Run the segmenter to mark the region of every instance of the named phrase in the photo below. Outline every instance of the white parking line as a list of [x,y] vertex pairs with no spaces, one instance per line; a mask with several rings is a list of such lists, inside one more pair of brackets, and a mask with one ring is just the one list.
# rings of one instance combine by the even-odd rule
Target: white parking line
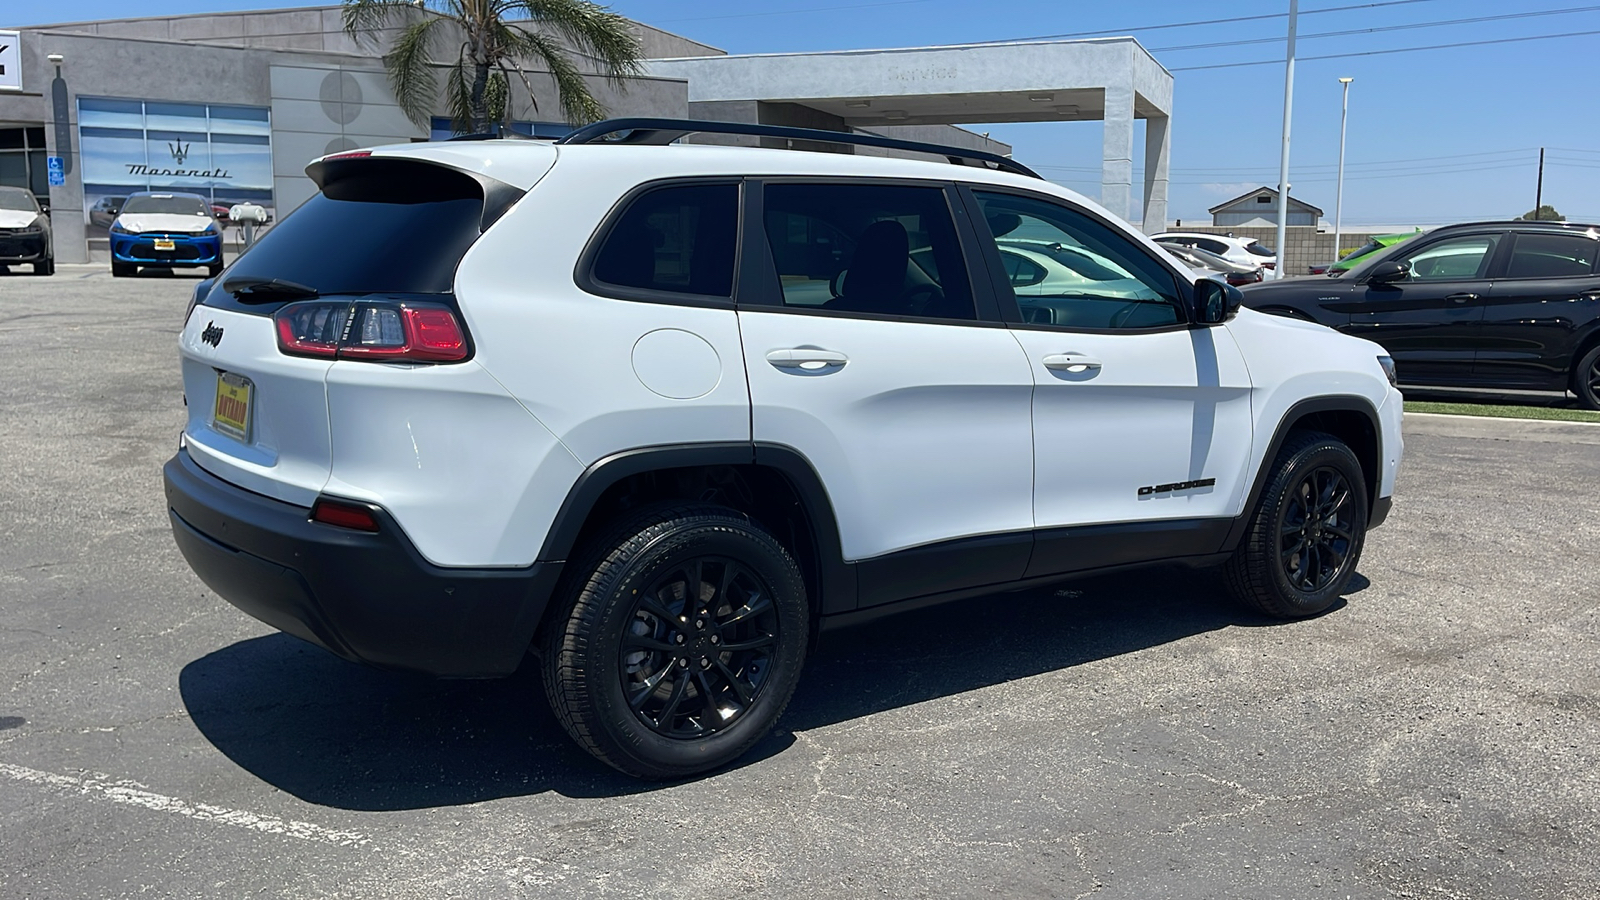
[[348,847],[365,847],[370,839],[358,832],[336,830],[305,822],[284,820],[276,817],[199,803],[193,803],[130,786],[131,782],[109,780],[108,775],[97,778],[81,778],[56,774],[0,762],[0,774],[15,780],[158,811],[178,814],[200,821],[208,821],[316,842]]

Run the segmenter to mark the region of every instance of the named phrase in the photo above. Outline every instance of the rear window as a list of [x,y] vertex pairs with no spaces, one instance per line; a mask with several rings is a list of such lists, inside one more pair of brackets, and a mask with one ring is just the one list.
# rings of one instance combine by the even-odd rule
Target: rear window
[[[481,185],[467,175],[435,165],[401,160],[358,160],[335,169],[321,191],[265,233],[250,250],[236,260],[207,299],[207,305],[231,306],[237,303],[220,286],[237,278],[277,279],[311,287],[323,295],[375,293],[440,294],[452,291],[455,270],[465,253],[480,235],[485,203]],[[262,304],[246,304],[253,310]]]
[[1273,251],[1256,241],[1253,241],[1245,246],[1246,251],[1257,256],[1270,257],[1275,255]]
[[122,206],[122,212],[130,214],[155,214],[210,215],[209,207],[200,197],[193,195],[146,195],[129,197]]

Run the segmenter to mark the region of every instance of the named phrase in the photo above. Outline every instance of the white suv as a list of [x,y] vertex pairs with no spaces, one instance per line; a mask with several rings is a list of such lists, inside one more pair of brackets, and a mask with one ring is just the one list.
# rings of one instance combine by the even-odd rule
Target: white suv
[[1277,257],[1274,251],[1254,239],[1237,238],[1231,235],[1220,235],[1199,233],[1166,232],[1151,236],[1157,242],[1201,249],[1213,253],[1233,262],[1258,268],[1276,269]]
[[[192,567],[219,595],[260,620],[354,661],[451,677],[504,676],[537,657],[550,703],[572,736],[601,760],[640,777],[674,777],[726,764],[768,732],[788,702],[818,631],[928,604],[1143,563],[1222,564],[1241,599],[1271,616],[1313,615],[1335,602],[1355,569],[1366,531],[1386,517],[1401,451],[1401,402],[1380,347],[1315,325],[1239,310],[1236,290],[1189,274],[1154,244],[1097,206],[1008,160],[881,138],[720,123],[617,120],[557,141],[469,141],[387,147],[323,157],[307,169],[322,190],[198,293],[180,340],[188,426],[164,477],[175,538]],[[1015,290],[1001,254],[1019,240],[1086,248],[1110,275],[1056,293]],[[698,129],[940,152],[952,163],[668,142]]]

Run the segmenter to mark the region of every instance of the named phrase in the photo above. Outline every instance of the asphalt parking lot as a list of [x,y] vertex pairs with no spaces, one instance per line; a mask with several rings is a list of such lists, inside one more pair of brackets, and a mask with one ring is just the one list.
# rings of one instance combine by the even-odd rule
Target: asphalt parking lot
[[1600,566],[1600,427],[1411,418],[1394,516],[1370,539],[1353,593],[1331,612],[1308,622],[1270,623],[1235,609],[1211,573],[1169,568],[976,599],[834,635],[813,658],[779,731],[733,769],[681,784],[646,784],[611,773],[571,744],[547,711],[533,671],[501,682],[436,682],[363,670],[252,621],[204,589],[173,547],[161,494],[160,466],[174,451],[183,416],[174,342],[195,275],[112,280],[104,267],[62,266],[54,278],[0,277],[0,897],[788,897],[1579,898],[1600,892]]

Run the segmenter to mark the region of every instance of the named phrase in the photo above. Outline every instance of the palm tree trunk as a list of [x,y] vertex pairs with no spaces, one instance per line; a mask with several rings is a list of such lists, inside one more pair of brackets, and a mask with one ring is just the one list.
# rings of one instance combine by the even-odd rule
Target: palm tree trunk
[[490,71],[488,61],[474,60],[474,73],[470,96],[470,102],[474,133],[486,132],[488,115],[486,89]]

